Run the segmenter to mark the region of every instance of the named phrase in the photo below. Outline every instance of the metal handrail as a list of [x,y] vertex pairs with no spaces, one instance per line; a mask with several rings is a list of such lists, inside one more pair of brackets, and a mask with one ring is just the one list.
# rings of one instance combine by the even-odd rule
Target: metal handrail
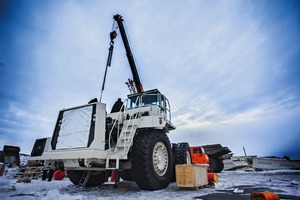
[[[169,119],[171,123],[171,107],[168,99],[165,97],[166,101],[168,105],[167,107],[166,105],[167,115],[169,114]],[[168,110],[168,108],[169,108],[169,109]]]
[[[128,121],[126,126],[125,133],[129,130],[128,129],[129,125],[132,120],[133,119],[134,119],[133,121],[133,125],[135,125],[136,119],[140,116],[138,116],[139,114],[140,106],[138,106],[138,112],[136,113],[138,113],[135,117],[134,114],[130,116],[129,120]],[[124,141],[123,152],[122,156],[124,156],[126,153],[126,145],[124,144],[126,144]],[[125,138],[125,140],[132,137],[133,129],[131,129],[130,134],[127,139],[125,134],[125,136],[124,140]],[[135,102],[136,106],[138,104],[136,104],[139,100],[140,102],[140,97],[137,97],[136,101]],[[132,145],[133,141],[134,140],[131,140],[130,145]],[[126,112],[125,113],[126,115]]]
[[[111,135],[117,121],[119,121],[120,116],[122,112],[119,112],[117,118],[114,122],[109,134],[109,141],[108,139],[109,151],[111,155],[111,143],[110,145]],[[126,99],[124,103],[123,103],[121,108],[120,111],[124,108],[124,105],[127,100]],[[119,130],[119,123],[118,125],[118,132]]]

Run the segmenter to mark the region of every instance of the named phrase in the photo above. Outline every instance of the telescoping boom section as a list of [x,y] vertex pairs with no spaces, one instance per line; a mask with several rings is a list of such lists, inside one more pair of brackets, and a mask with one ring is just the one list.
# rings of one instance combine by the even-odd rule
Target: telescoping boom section
[[134,59],[133,54],[130,47],[123,23],[123,19],[121,15],[115,15],[113,19],[117,22],[119,29],[123,42],[126,52],[127,57],[130,67],[133,77],[133,84],[135,84],[135,86],[136,92],[140,93],[144,91],[143,88],[137,69]]

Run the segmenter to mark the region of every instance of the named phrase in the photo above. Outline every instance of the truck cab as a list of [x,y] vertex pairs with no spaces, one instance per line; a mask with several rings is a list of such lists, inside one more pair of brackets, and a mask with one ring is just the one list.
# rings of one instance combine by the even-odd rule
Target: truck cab
[[207,154],[206,155],[204,149],[200,146],[192,146],[191,148],[190,146],[190,150],[192,159],[192,164],[209,164],[209,158]]
[[156,89],[151,90],[141,93],[139,93],[128,95],[128,100],[127,98],[125,112],[127,113],[125,117],[128,118],[131,116],[139,116],[140,120],[139,128],[144,128],[155,127],[159,129],[164,129],[166,133],[170,130],[174,130],[175,126],[171,122],[171,116],[170,105],[168,99]]

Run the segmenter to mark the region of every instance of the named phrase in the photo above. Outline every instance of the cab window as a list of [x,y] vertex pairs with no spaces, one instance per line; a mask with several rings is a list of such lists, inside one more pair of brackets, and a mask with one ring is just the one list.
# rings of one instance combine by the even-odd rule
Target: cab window
[[193,153],[196,154],[200,154],[200,149],[196,148],[194,150],[193,148]]

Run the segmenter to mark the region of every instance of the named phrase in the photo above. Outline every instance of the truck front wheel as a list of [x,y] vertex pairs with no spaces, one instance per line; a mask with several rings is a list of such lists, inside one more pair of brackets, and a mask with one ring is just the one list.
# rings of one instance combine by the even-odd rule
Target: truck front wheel
[[169,184],[171,179],[172,173],[172,158],[170,141],[165,133],[157,131],[146,131],[148,132],[139,133],[135,136],[132,151],[132,171],[133,179],[141,189],[148,190],[157,190],[166,188]]

